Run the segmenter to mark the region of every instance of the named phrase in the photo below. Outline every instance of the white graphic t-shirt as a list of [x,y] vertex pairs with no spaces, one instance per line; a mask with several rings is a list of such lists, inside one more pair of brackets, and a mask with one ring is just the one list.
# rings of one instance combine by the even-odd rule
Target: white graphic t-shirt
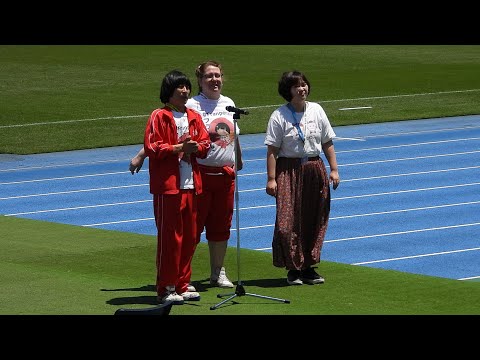
[[[228,97],[221,95],[218,100],[207,99],[202,93],[189,99],[186,105],[189,108],[195,110],[201,114],[204,123],[210,136],[211,146],[206,158],[204,159],[197,158],[198,163],[202,165],[216,167],[233,166],[235,161],[234,144],[234,130],[233,113],[226,110],[226,106],[235,106],[234,102]],[[237,123],[237,137],[240,132]]]
[[[268,122],[264,144],[273,146],[279,148],[278,157],[297,158],[309,157],[320,155],[322,151],[322,144],[334,139],[336,135],[324,110],[319,103],[312,102],[306,102],[305,112],[293,114],[286,104],[273,111]],[[300,127],[304,136],[304,141],[300,138],[298,130],[294,125],[298,120],[300,123]]]
[[[183,153],[179,153],[180,184],[180,189],[194,189],[193,174],[192,168],[189,156]],[[182,143],[189,134],[188,127],[188,123],[187,114],[175,111],[173,111],[173,115],[177,128],[178,143]]]

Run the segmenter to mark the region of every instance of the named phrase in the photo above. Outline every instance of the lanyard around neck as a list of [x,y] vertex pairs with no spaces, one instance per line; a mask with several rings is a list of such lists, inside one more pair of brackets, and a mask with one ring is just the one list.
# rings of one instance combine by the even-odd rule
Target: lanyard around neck
[[291,103],[288,103],[287,106],[291,112],[295,122],[293,125],[297,130],[298,134],[300,138],[304,143],[305,139],[302,129],[301,131],[300,123],[301,119],[300,118],[300,122],[298,119],[297,121],[295,109],[293,107]]

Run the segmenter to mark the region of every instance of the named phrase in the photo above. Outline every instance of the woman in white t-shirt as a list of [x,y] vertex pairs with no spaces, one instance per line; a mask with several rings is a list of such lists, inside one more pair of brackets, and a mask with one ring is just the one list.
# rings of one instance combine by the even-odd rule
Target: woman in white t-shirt
[[[267,147],[267,176],[266,193],[276,198],[276,219],[272,245],[273,264],[277,267],[283,267],[288,270],[287,281],[289,285],[319,284],[324,282],[324,278],[315,271],[314,265],[320,262],[321,251],[328,223],[330,208],[330,182],[335,190],[340,182],[333,139],[336,135],[323,108],[319,104],[306,101],[311,89],[310,83],[304,74],[298,71],[290,71],[282,74],[278,84],[278,92],[288,102],[271,113],[264,142]],[[329,175],[320,154],[323,150],[330,167]]]

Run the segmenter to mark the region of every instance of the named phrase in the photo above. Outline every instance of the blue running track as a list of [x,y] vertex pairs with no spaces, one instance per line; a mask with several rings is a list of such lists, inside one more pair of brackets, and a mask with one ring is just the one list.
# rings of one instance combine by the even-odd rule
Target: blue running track
[[[338,189],[332,192],[332,211],[321,260],[462,280],[480,280],[480,115],[437,119],[417,120],[365,125],[336,127],[335,147],[342,181]],[[128,169],[129,161],[141,145],[33,155],[0,155],[0,214],[12,216],[89,227],[152,235],[156,234],[148,182],[148,159],[139,174],[131,175]],[[239,233],[234,219],[229,245],[256,250],[270,252],[275,216],[275,199],[265,194],[266,174],[266,148],[263,144],[264,134],[240,135],[245,168],[238,174],[239,202]]]

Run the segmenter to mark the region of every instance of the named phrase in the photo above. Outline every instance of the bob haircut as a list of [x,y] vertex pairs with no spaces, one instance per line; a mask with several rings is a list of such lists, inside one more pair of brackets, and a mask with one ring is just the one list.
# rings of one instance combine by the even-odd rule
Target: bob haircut
[[166,104],[172,96],[175,90],[179,87],[185,85],[187,89],[191,91],[192,86],[190,81],[188,77],[183,73],[177,70],[173,70],[166,74],[162,81],[160,91],[160,99],[162,103]]
[[278,93],[288,102],[292,101],[291,86],[297,86],[304,82],[308,85],[308,94],[310,94],[311,88],[310,83],[304,74],[298,71],[294,70],[295,71],[284,72],[281,77],[278,83]]

